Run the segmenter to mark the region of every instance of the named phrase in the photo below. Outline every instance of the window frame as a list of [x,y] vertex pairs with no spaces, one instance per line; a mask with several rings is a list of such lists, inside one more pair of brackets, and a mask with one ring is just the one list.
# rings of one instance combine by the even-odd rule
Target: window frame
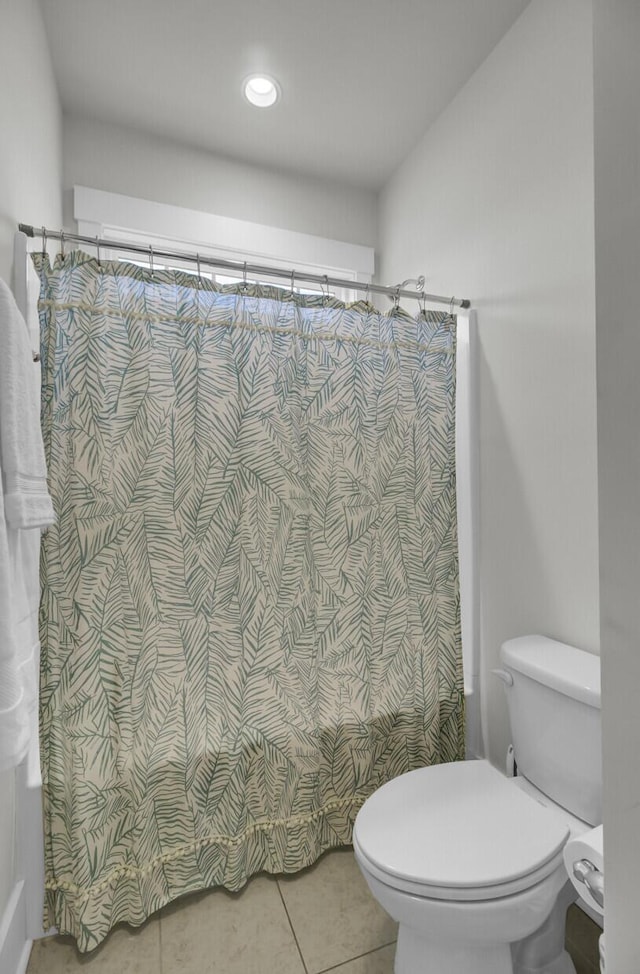
[[[266,265],[301,274],[325,275],[366,283],[372,282],[375,266],[375,254],[373,248],[264,225],[175,206],[79,186],[73,186],[74,214],[80,235],[125,241],[162,250],[199,254],[203,258],[207,257]],[[128,259],[146,264],[137,253],[128,257],[126,251],[101,246],[101,254],[108,259]],[[332,289],[331,293],[345,302],[355,301],[363,295],[356,289]],[[177,260],[174,264],[161,258],[153,263],[159,268],[168,266],[194,270],[197,263]],[[223,267],[220,271],[204,265],[202,275],[228,279],[235,276]],[[321,287],[302,281],[293,290],[304,293],[321,293]],[[261,277],[261,281],[288,290],[290,286],[284,278]]]

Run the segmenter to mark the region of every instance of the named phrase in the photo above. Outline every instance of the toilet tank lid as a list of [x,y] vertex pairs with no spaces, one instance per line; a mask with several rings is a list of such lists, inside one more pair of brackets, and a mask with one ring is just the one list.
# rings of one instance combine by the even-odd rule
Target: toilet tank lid
[[599,709],[601,696],[600,683],[600,658],[596,655],[541,635],[529,635],[508,640],[503,643],[501,649],[501,659],[504,665],[558,692],[591,706]]

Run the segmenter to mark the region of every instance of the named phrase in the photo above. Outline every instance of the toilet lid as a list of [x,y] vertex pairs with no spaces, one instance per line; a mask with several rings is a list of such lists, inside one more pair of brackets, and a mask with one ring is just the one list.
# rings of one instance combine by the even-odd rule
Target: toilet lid
[[494,887],[516,889],[535,873],[539,880],[555,866],[569,835],[569,827],[560,817],[551,815],[543,805],[519,789],[486,761],[466,761],[428,767],[407,773],[385,784],[364,803],[354,824],[354,847],[390,884],[405,885],[435,888],[433,892],[425,891],[425,895],[439,896],[436,889],[459,890],[463,899],[474,889],[478,898],[504,895]]

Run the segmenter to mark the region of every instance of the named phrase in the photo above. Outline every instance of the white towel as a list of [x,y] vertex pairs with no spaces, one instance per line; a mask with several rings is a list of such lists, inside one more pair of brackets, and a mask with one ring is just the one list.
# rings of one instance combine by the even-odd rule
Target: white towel
[[36,572],[33,539],[24,534],[24,529],[44,527],[54,521],[53,507],[46,486],[46,468],[39,419],[39,399],[36,381],[37,367],[33,362],[30,337],[25,323],[6,284],[0,279],[0,650],[0,771],[13,767],[25,757],[30,741],[37,686],[33,657],[34,632],[31,623],[35,613],[31,575]]
[[26,305],[25,318],[30,341],[33,354],[39,357],[40,347],[40,330],[38,304],[40,292],[40,278],[33,264],[32,260],[28,256],[27,261],[26,292]]
[[0,480],[0,772],[14,767],[25,757],[29,745],[30,733],[28,706],[28,692],[23,684],[25,672],[22,668],[24,660],[18,641],[17,613],[14,601],[16,586],[15,562],[11,556],[9,536],[17,533],[7,526],[3,511],[2,477]]
[[0,278],[0,462],[4,483],[4,509],[7,522],[13,528],[45,527],[54,521],[54,513],[46,482],[46,468],[39,416],[37,381],[27,327],[8,286]]

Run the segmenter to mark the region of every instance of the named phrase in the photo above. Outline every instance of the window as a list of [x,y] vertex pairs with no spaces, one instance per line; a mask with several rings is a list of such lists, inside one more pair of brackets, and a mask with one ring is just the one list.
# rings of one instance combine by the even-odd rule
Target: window
[[[374,268],[374,253],[372,248],[281,229],[82,187],[74,187],[74,214],[78,222],[78,232],[82,235],[129,242],[154,248],[229,260],[272,267],[288,271],[292,269],[301,275],[308,273],[368,283],[372,279]],[[242,270],[235,274],[226,268],[219,270],[204,264],[201,274],[219,284],[236,283],[242,279]],[[140,254],[102,248],[105,257],[124,260],[148,267],[151,261]],[[170,261],[154,258],[154,267],[174,267],[190,273],[197,273],[196,261]],[[322,294],[322,287],[302,280],[294,283],[294,291],[304,294]],[[344,301],[352,301],[363,295],[356,289],[335,290],[335,296]],[[283,277],[260,277],[261,282],[289,290],[290,284]]]

